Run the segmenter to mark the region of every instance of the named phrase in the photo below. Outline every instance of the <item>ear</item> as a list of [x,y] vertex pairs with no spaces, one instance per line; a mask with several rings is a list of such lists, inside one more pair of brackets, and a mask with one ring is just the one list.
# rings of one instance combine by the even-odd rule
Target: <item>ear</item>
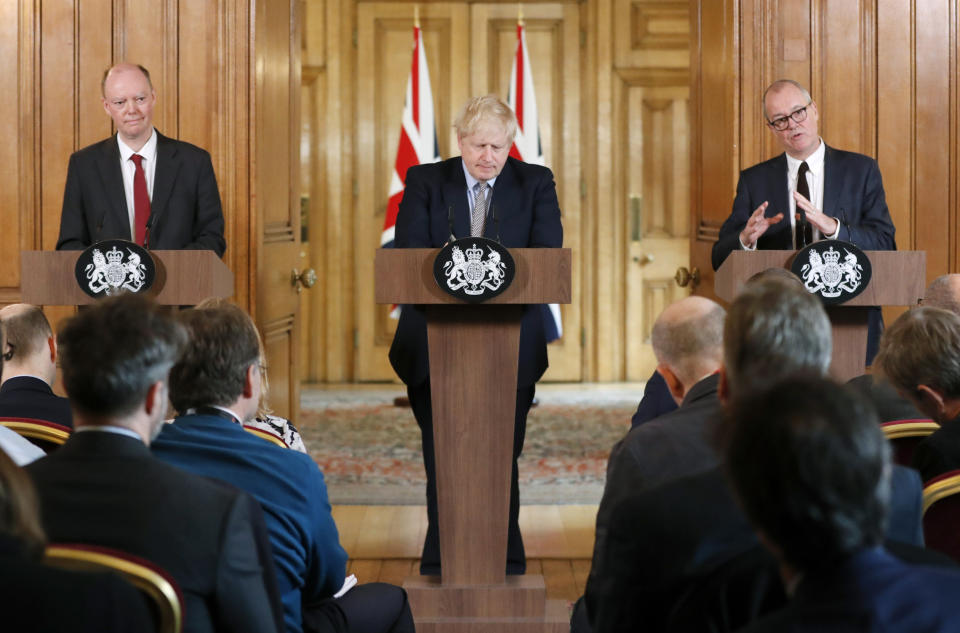
[[101,99],[104,110],[107,114],[109,116],[112,118],[112,112],[106,98]]
[[57,346],[55,336],[50,336],[52,337],[48,337],[48,346],[50,353],[50,359],[52,363],[56,364],[57,354]]
[[946,407],[943,395],[935,388],[921,384],[916,387],[913,398],[918,409],[933,419],[938,420],[942,419]]
[[668,365],[662,364],[658,364],[657,371],[664,379],[668,387],[673,398],[679,405],[682,401],[685,394],[685,387],[675,373]]
[[254,385],[259,383],[260,379],[258,365],[255,361],[248,367],[245,373],[244,384],[242,393],[243,397],[248,399],[253,397],[254,393]]
[[726,406],[729,401],[729,386],[726,371],[724,366],[721,366],[718,372],[719,376],[718,385],[718,398],[722,405]]
[[163,380],[152,383],[148,389],[146,400],[144,405],[144,409],[147,414],[152,417],[159,411],[166,412],[166,384]]

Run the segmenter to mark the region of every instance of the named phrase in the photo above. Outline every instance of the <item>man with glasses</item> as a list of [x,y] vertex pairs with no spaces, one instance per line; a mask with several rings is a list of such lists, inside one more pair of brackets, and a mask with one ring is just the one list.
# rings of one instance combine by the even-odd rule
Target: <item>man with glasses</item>
[[[819,110],[807,90],[795,80],[777,80],[766,89],[762,99],[767,126],[786,152],[741,172],[731,214],[721,227],[718,240],[712,249],[712,264],[715,271],[733,250],[789,250],[802,248],[819,239],[837,239],[850,242],[864,250],[895,250],[895,230],[888,211],[880,172],[876,161],[870,157],[826,146],[818,132]],[[879,310],[872,310],[870,317],[867,357],[868,365],[874,354],[883,328]]]

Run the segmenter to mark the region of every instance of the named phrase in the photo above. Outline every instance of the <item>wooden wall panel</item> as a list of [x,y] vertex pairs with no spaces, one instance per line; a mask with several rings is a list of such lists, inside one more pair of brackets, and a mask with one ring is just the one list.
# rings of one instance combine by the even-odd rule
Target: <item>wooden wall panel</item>
[[19,48],[24,48],[23,55],[27,63],[23,65],[14,63],[0,65],[0,85],[7,87],[7,96],[0,101],[0,136],[11,140],[0,145],[0,211],[3,215],[4,230],[0,232],[0,251],[4,265],[0,266],[0,302],[13,302],[19,282],[19,258],[15,256],[24,245],[32,242],[33,215],[23,212],[32,204],[34,193],[32,180],[25,177],[24,170],[30,169],[35,135],[34,118],[20,115],[25,103],[29,104],[30,82],[20,80],[25,66],[29,69],[33,54],[32,39],[28,37],[25,43],[21,43],[19,31],[24,28],[31,28],[36,17],[30,5],[9,2],[0,4],[0,59],[15,60],[20,59]]

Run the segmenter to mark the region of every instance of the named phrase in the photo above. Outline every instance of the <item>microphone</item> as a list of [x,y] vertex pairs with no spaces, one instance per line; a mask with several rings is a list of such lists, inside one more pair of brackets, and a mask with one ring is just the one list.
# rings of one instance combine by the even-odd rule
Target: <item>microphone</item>
[[155,215],[152,209],[149,217],[145,226],[145,235],[143,247],[146,249],[149,249],[150,233],[155,221]]
[[[839,209],[840,213],[840,217],[839,221],[841,227],[846,227],[848,234],[848,241],[855,244],[852,239],[852,234],[849,225],[846,220],[845,215],[845,211],[842,207]],[[838,233],[838,240],[839,238],[839,231]]]
[[502,244],[500,237],[499,228],[498,217],[495,210],[495,206],[491,201],[490,211],[492,218],[494,222],[495,232],[495,240],[498,244]]
[[457,239],[454,233],[454,212],[453,207],[451,204],[448,208],[448,222],[450,235],[449,236],[449,242],[453,242]]

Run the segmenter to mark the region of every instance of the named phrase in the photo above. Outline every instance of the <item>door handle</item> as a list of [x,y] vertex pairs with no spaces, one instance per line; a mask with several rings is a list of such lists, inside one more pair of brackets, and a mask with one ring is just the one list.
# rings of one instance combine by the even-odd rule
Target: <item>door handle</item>
[[692,270],[689,270],[685,267],[682,266],[677,269],[674,279],[678,286],[685,287],[692,284],[692,287],[696,287],[700,281],[700,270],[696,267],[692,267]]
[[295,268],[292,270],[292,284],[296,289],[297,293],[300,294],[304,287],[309,289],[313,287],[317,280],[317,276],[314,270],[311,268],[306,269],[302,272]]

